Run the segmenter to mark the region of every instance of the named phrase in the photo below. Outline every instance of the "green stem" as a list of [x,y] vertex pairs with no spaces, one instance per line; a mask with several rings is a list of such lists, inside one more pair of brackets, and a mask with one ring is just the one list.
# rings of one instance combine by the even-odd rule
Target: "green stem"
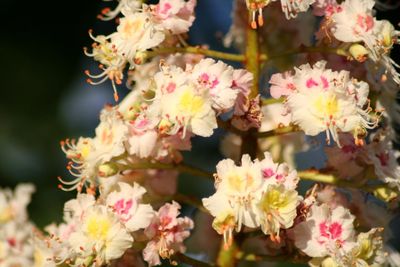
[[284,100],[283,99],[283,98],[276,99],[274,98],[264,98],[260,101],[262,101],[262,104],[263,106],[268,105],[275,104],[279,103],[282,104]]
[[341,56],[347,57],[351,56],[347,50],[343,48],[339,47],[340,48],[334,48],[322,46],[316,47],[309,47],[302,45],[301,46],[295,49],[288,51],[285,52],[281,54],[269,56],[265,54],[260,55],[260,61],[266,61],[276,59],[278,58],[291,56],[304,53],[322,53],[335,54]]
[[306,263],[309,259],[310,258],[301,259],[298,257],[290,255],[279,255],[275,256],[258,254],[250,253],[243,253],[242,255],[238,255],[238,260],[242,261],[257,262],[267,261],[268,262],[281,262],[302,263]]
[[253,84],[250,95],[250,98],[255,98],[259,93],[259,87],[260,69],[259,46],[258,33],[256,29],[252,29],[252,28],[248,26],[247,31],[247,41],[245,59],[246,69],[253,74]]
[[[352,188],[362,190],[371,193],[375,195],[387,187],[384,185],[367,185],[365,180],[357,181],[349,181],[341,179],[332,174],[327,174],[321,173],[316,170],[306,170],[304,171],[299,171],[298,176],[303,180],[307,180],[317,182],[334,185],[339,187],[348,188]],[[390,197],[391,191],[387,191],[386,194],[389,194],[389,199]]]
[[184,53],[199,54],[219,59],[223,59],[225,60],[242,62],[245,60],[245,56],[240,54],[235,54],[222,52],[208,49],[202,48],[198,46],[188,46],[184,47],[163,47],[157,48],[151,51],[147,51],[143,53],[145,58],[150,58],[158,55],[178,53]]
[[263,132],[259,132],[255,133],[255,136],[258,138],[267,138],[269,137],[281,135],[296,132],[300,131],[299,130],[297,126],[288,126],[286,127],[282,127],[272,130]]
[[194,176],[196,176],[206,178],[210,180],[214,180],[213,175],[212,173],[205,171],[189,165],[183,163],[175,164],[171,163],[171,164],[166,163],[152,162],[140,162],[138,163],[132,163],[127,165],[121,164],[117,164],[117,165],[121,171],[125,170],[144,169],[152,169],[173,170],[177,170],[180,172],[190,174]]
[[[246,57],[245,61],[246,69],[253,74],[253,82],[249,98],[252,99],[256,98],[259,94],[260,65],[259,54],[259,42],[258,33],[257,29],[253,29],[248,25],[246,32],[247,37],[246,41],[246,51],[245,55]],[[258,148],[258,144],[257,139],[254,135],[257,133],[257,129],[252,128],[243,135],[242,136],[241,154],[249,154],[252,159],[255,159],[257,156]]]

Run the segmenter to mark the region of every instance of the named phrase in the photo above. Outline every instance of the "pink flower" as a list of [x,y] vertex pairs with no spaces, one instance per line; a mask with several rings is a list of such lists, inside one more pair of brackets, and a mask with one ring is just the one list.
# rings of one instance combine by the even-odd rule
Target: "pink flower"
[[321,205],[313,205],[310,213],[306,220],[297,225],[294,230],[295,240],[295,246],[311,257],[320,257],[341,255],[344,254],[350,250],[354,244],[355,238],[355,233],[353,223],[355,217],[350,212],[350,211],[340,206],[332,210],[326,203]]
[[159,22],[161,26],[167,30],[169,30],[174,34],[179,34],[187,32],[195,19],[194,14],[194,8],[196,4],[196,0],[191,0],[187,2],[180,0],[161,0],[158,4],[153,7],[153,14],[155,18]]
[[164,259],[169,258],[173,254],[177,252],[183,253],[186,249],[183,242],[190,234],[190,230],[194,227],[193,221],[189,217],[178,218],[180,206],[177,202],[172,202],[172,204],[168,203],[161,207],[153,219],[150,225],[145,230],[145,234],[150,240],[143,251],[143,258],[151,266],[157,265],[161,264],[160,257]]
[[295,84],[293,82],[293,77],[290,71],[287,72],[275,74],[271,76],[271,78],[269,82],[271,84],[270,93],[273,98],[279,98],[283,96],[287,96],[291,94],[296,88]]

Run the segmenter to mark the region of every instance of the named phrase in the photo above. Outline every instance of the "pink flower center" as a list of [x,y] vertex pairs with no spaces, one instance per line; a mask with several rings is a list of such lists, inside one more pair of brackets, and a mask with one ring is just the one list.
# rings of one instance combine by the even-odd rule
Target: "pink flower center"
[[172,222],[172,218],[168,216],[164,216],[160,218],[160,226],[161,228],[165,228],[165,227]]
[[269,178],[273,176],[274,175],[275,175],[274,171],[270,168],[265,168],[267,169],[263,169],[262,172],[264,178]]
[[128,214],[130,209],[132,208],[133,204],[133,200],[131,199],[127,201],[124,200],[126,199],[119,199],[114,205],[114,209],[118,214],[122,215],[126,215]]
[[323,222],[319,224],[319,229],[321,236],[325,237],[326,238],[336,240],[336,239],[340,239],[341,236],[343,231],[342,226],[340,223],[336,222],[334,222],[330,224],[326,222]]
[[279,175],[276,175],[276,180],[281,181],[284,177],[285,176],[281,174],[277,174]]
[[294,91],[296,88],[294,84],[292,83],[288,83],[286,86],[287,89]]
[[211,89],[215,88],[219,83],[219,82],[218,78],[213,79],[206,73],[204,73],[200,75],[198,80],[200,84],[204,85],[210,88]]
[[166,3],[157,11],[161,14],[166,15],[172,7],[173,6],[169,3]]
[[174,92],[176,88],[176,84],[172,82],[171,82],[167,85],[166,90],[169,94],[170,93]]
[[372,16],[367,15],[363,15],[359,14],[358,16],[357,14],[357,27],[358,25],[360,29],[366,32],[370,31],[373,27],[374,25],[374,21]]
[[308,89],[309,87],[309,89],[315,86],[316,86],[320,85],[312,78],[311,78],[307,80],[306,85]]
[[[315,80],[312,78],[311,78],[307,80],[306,83],[307,88],[311,89],[313,87],[320,86],[320,83],[319,83]],[[321,76],[320,78],[321,84],[323,88],[323,89],[327,90],[329,88],[329,84],[328,80],[325,76]]]
[[142,120],[137,120],[136,123],[136,127],[141,128],[146,127],[144,126],[148,125],[149,121],[148,119],[140,119]]
[[324,89],[328,89],[329,87],[329,83],[326,77],[322,76],[319,78],[321,78],[322,84]]

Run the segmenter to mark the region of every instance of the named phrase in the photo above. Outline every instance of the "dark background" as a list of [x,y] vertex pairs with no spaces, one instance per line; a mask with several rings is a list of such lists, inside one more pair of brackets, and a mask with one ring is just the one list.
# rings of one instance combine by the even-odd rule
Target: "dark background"
[[[66,160],[59,146],[59,141],[68,137],[77,137],[81,135],[92,136],[98,121],[98,113],[105,103],[113,103],[111,86],[108,82],[96,87],[86,84],[84,70],[94,65],[93,61],[83,55],[82,47],[92,45],[87,33],[89,28],[93,28],[96,34],[108,34],[115,28],[113,22],[101,22],[95,18],[105,4],[101,0],[67,1],[28,1],[2,0],[1,4],[0,81],[1,94],[0,99],[0,186],[14,186],[21,182],[31,182],[35,184],[38,192],[34,196],[30,209],[33,220],[41,227],[55,220],[60,220],[63,202],[75,195],[57,190],[57,176],[69,177],[65,168]],[[214,49],[222,49],[219,33],[228,31],[230,23],[231,0],[198,0],[199,15],[192,29],[193,36],[191,42],[194,44],[211,43]],[[207,163],[217,162],[219,155],[210,158],[206,150],[217,151],[216,142],[206,142],[202,139],[195,141],[195,149],[201,154],[200,161]],[[389,19],[396,25],[400,20],[398,10],[378,13],[379,18]],[[400,49],[396,48],[394,54],[398,62]],[[120,92],[127,91],[121,87]]]

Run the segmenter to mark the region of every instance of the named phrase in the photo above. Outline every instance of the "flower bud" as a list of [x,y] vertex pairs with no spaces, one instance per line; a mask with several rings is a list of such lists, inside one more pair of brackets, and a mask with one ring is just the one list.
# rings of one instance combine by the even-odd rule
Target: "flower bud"
[[98,175],[101,177],[109,177],[114,175],[118,173],[119,169],[118,166],[114,163],[111,162],[103,164],[98,167]]
[[392,47],[393,43],[393,37],[394,39],[393,33],[395,30],[393,26],[390,22],[386,21],[382,21],[382,26],[381,30],[382,42],[383,45],[388,48]]
[[140,51],[135,54],[134,63],[140,65],[144,63],[146,61],[147,57],[147,53],[145,52]]
[[349,49],[350,54],[351,54],[354,59],[360,62],[364,62],[366,60],[369,53],[367,49],[362,45],[358,44],[353,44]]
[[383,186],[375,188],[373,192],[374,196],[386,202],[389,202],[396,198],[399,195],[392,189],[386,187],[386,186]]

